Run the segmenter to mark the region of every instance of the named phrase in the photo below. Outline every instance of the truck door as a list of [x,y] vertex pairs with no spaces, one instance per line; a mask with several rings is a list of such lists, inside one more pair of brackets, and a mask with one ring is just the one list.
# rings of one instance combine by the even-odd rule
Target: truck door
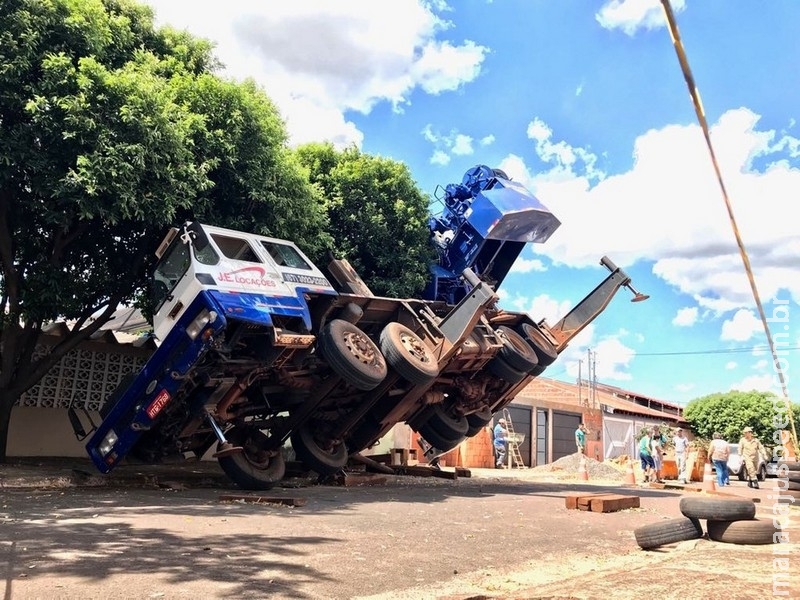
[[162,341],[189,305],[198,292],[199,285],[194,277],[187,277],[191,264],[190,246],[183,236],[177,234],[161,258],[154,272],[151,292],[154,305],[154,332],[156,337]]

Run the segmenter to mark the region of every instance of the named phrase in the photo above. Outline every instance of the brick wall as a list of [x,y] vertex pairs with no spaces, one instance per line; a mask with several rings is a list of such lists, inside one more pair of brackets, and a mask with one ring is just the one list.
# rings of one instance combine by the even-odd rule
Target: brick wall
[[[491,428],[487,426],[482,429],[479,433],[463,442],[459,446],[443,455],[440,459],[444,466],[449,467],[457,467],[455,466],[478,468],[492,468],[494,465],[494,452],[492,444]],[[423,455],[423,450],[415,440],[415,446],[421,461],[424,460]]]

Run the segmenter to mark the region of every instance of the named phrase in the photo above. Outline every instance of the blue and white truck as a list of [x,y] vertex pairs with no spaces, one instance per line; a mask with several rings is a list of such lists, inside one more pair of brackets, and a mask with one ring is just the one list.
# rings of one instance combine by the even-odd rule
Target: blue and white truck
[[344,469],[350,456],[373,446],[398,423],[407,423],[433,447],[433,455],[449,450],[476,433],[530,381],[554,361],[571,339],[603,310],[620,287],[630,288],[636,301],[644,297],[633,289],[629,277],[605,257],[600,261],[611,273],[555,326],[499,307],[496,290],[527,243],[546,241],[560,223],[526,188],[510,180],[503,172],[480,165],[468,171],[460,184],[448,185],[441,196],[442,211],[430,218],[431,239],[440,257],[431,267],[430,283],[422,298],[404,299],[375,296],[345,260],[333,260],[323,272],[293,242],[191,222],[170,230],[156,251],[159,260],[153,274],[154,335],[161,343],[141,370],[126,377],[102,407],[100,423],[88,432],[87,451],[100,472],[107,473],[127,457],[153,463],[176,457],[199,459],[211,450],[230,479],[244,489],[269,489],[285,476],[284,447],[289,440],[299,462],[323,476]]

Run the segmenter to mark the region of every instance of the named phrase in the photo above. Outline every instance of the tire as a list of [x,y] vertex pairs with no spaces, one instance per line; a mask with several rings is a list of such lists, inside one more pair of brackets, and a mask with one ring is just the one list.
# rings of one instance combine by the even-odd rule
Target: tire
[[466,437],[463,435],[453,438],[444,436],[432,427],[430,423],[425,423],[418,431],[420,434],[426,441],[439,450],[446,452],[458,446]]
[[431,426],[434,430],[445,438],[452,439],[462,438],[467,434],[469,427],[467,418],[462,416],[455,416],[450,414],[440,405],[434,405],[431,409],[432,415],[427,419],[426,424]]
[[538,359],[538,364],[542,367],[546,367],[552,364],[557,359],[558,355],[556,348],[545,336],[538,327],[525,323],[523,323],[520,327],[518,332],[525,338],[527,342],[534,350]]
[[340,319],[333,319],[321,331],[317,343],[318,350],[334,372],[351,385],[362,391],[372,390],[384,380],[388,373],[385,359],[376,344],[360,329],[355,325]]
[[767,476],[766,466],[762,464],[760,468],[759,469],[758,474],[757,476],[758,480],[762,482],[766,480]]
[[522,336],[512,329],[506,326],[500,326],[497,330],[498,335],[503,343],[503,346],[498,355],[513,368],[526,374],[538,365],[538,359],[534,350]]
[[509,384],[516,384],[526,377],[526,373],[518,370],[509,365],[502,357],[498,356],[489,361],[487,365],[487,371],[493,375]]
[[414,385],[425,385],[435,379],[439,374],[438,362],[431,350],[423,340],[408,328],[398,322],[391,322],[385,326],[380,335],[380,348],[388,364],[402,377]]
[[728,521],[724,520],[708,520],[707,525],[708,537],[714,541],[727,543],[753,545],[762,545],[774,543],[773,535],[781,529],[775,529],[772,519],[753,519],[749,520]]
[[684,517],[672,519],[639,527],[634,530],[634,534],[637,544],[643,549],[651,549],[662,545],[701,538],[704,533],[698,519]]
[[785,462],[785,463],[789,471],[800,471],[800,462]]
[[793,491],[800,491],[800,483],[799,481],[795,481],[789,480],[787,484],[787,489]]
[[741,466],[737,474],[737,476],[739,481],[745,481],[745,473],[744,466]]
[[120,381],[120,382],[111,394],[107,398],[99,410],[99,413],[102,419],[105,419],[118,402],[121,397],[136,377],[137,377],[138,373],[127,373]]
[[247,490],[265,490],[270,489],[283,478],[285,471],[285,460],[279,451],[273,456],[269,456],[263,449],[268,438],[261,431],[254,429],[235,428],[226,434],[226,438],[233,444],[244,448],[243,452],[218,458],[219,465],[229,478],[238,486]]
[[752,500],[742,499],[724,499],[683,496],[680,501],[680,511],[685,517],[720,521],[733,521],[754,519],[756,508]]
[[466,435],[468,437],[473,437],[491,422],[493,416],[491,411],[487,406],[479,411],[466,416],[468,427]]
[[342,470],[347,463],[349,453],[344,443],[332,444],[328,448],[323,448],[314,436],[310,424],[306,423],[295,430],[290,434],[290,438],[292,446],[298,459],[310,469],[321,475],[330,475]]

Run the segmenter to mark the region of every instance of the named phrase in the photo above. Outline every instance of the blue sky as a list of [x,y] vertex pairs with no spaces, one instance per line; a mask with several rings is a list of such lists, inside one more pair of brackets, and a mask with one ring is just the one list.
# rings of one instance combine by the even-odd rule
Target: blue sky
[[[572,342],[547,375],[573,382],[581,359],[585,376],[588,349],[595,353],[597,379],[679,404],[705,394],[732,389],[763,389],[781,393],[766,346],[766,339],[721,194],[658,0],[395,0],[391,2],[299,0],[293,2],[150,0],[159,21],[213,40],[230,78],[253,77],[275,101],[287,123],[293,144],[327,140],[405,162],[421,188],[432,196],[436,186],[457,181],[475,163],[502,168],[514,179],[527,185],[563,222],[548,243],[527,248],[500,290],[504,308],[527,311],[552,323],[606,275],[598,259],[607,254],[633,277],[634,285],[652,298],[634,305],[622,291],[603,315]],[[673,0],[672,5],[709,122],[712,138],[765,311],[785,319],[770,325],[779,347],[790,394],[798,389],[791,366],[800,371],[800,241],[796,204],[800,189],[800,129],[796,122],[800,96],[799,3],[789,0],[757,1]]]

